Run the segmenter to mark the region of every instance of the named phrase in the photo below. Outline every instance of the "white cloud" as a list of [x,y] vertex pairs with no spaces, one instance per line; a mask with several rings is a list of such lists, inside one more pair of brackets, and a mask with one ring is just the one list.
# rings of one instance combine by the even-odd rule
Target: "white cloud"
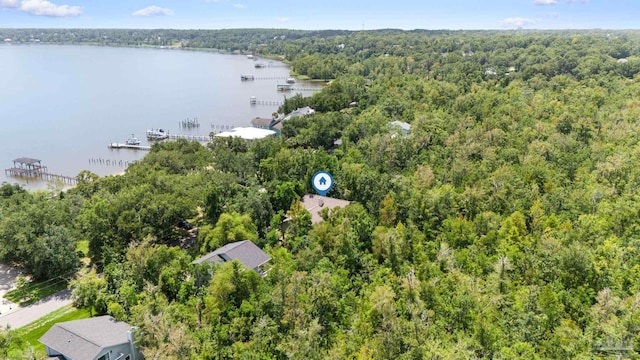
[[279,22],[286,22],[290,19],[287,17],[277,17],[273,19],[276,21]]
[[533,4],[534,3],[536,5],[554,5],[558,4],[558,0],[534,0]]
[[[23,0],[18,8],[20,11],[40,16],[65,17],[76,17],[81,15],[82,11],[80,6],[61,5],[57,5],[46,0]],[[10,4],[13,1],[9,0]]]
[[531,25],[536,23],[536,21],[532,19],[518,17],[514,17],[512,18],[507,18],[501,21],[500,23],[503,27],[514,28],[522,28],[527,25]]
[[237,3],[233,5],[235,8],[240,9],[244,9],[247,7],[243,4]]
[[0,7],[13,8],[18,8],[20,4],[18,0],[0,0]]
[[170,16],[175,14],[173,10],[167,8],[163,8],[156,6],[149,6],[147,7],[136,11],[131,15],[136,16]]

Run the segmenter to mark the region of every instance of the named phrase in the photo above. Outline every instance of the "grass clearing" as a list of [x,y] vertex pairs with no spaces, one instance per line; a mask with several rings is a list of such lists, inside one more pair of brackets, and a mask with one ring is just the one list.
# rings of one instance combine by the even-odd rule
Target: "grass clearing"
[[10,291],[5,294],[4,298],[9,300],[22,306],[27,306],[56,293],[63,290],[67,289],[68,285],[67,281],[63,279],[52,279],[41,282],[31,282],[26,285],[24,289],[15,289]]
[[89,241],[87,240],[80,240],[82,241],[78,241],[76,249],[80,252],[83,253],[85,257],[88,256],[89,248]]

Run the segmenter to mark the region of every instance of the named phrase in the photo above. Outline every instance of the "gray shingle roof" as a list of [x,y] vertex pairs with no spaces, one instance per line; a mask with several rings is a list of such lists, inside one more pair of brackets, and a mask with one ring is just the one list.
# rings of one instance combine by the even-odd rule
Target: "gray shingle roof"
[[411,127],[412,126],[408,123],[399,121],[396,120],[389,123],[388,126],[392,127],[396,127],[406,132],[409,132]]
[[100,316],[100,317],[57,323],[38,340],[42,343],[69,358],[76,359],[93,359],[103,348],[128,343],[127,332],[131,330],[131,326],[124,322],[116,321],[112,316]]
[[247,269],[254,269],[270,260],[271,258],[250,240],[244,240],[227,244],[220,248],[194,261],[193,263],[213,262],[215,264],[221,264],[228,261],[237,260],[241,262]]

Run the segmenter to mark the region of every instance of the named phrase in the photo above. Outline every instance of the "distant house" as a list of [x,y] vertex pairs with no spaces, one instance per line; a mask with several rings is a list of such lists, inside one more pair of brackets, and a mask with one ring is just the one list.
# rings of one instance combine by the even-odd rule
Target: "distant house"
[[284,120],[288,120],[294,117],[302,117],[310,115],[316,112],[315,111],[314,109],[308,106],[305,107],[297,109],[288,114],[284,117]]
[[323,197],[316,195],[310,194],[306,194],[301,200],[306,210],[310,212],[312,219],[312,223],[317,223],[323,220],[320,213],[323,209],[327,208],[331,210],[340,207],[345,207],[350,204],[350,201],[328,197]]
[[276,131],[277,135],[281,133],[282,125],[281,121],[277,119],[257,117],[251,120],[251,125],[255,128],[265,129],[270,130]]
[[131,360],[142,359],[141,355],[135,347],[132,327],[124,322],[116,321],[112,316],[101,316],[92,318],[58,323],[49,329],[39,340],[45,347],[47,356],[65,360],[79,359],[94,360]]
[[266,276],[265,268],[265,264],[271,260],[271,257],[268,255],[250,240],[245,240],[227,244],[220,248],[193,261],[194,264],[209,263],[220,265],[230,261],[237,260],[247,268],[255,271],[262,276]]
[[394,130],[398,130],[404,135],[408,135],[410,131],[411,125],[405,122],[397,121],[398,120],[388,123],[387,126],[388,128]]

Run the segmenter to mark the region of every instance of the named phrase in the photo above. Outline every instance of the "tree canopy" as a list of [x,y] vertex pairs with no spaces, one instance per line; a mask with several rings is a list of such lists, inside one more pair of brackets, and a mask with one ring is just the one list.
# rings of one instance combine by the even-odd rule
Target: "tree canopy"
[[[253,141],[215,140],[206,146],[183,140],[156,144],[140,163],[131,164],[124,175],[100,178],[83,174],[78,186],[55,198],[4,183],[0,188],[0,260],[18,263],[40,278],[73,274],[79,265],[73,249],[77,241],[88,241],[91,264],[98,270],[77,281],[76,304],[138,325],[140,344],[147,357],[203,359],[244,358],[284,359],[543,358],[596,358],[615,350],[623,356],[637,356],[640,349],[638,328],[640,289],[640,221],[637,189],[640,184],[638,133],[640,114],[640,31],[351,31],[231,30],[209,31],[171,30],[84,30],[42,30],[42,42],[80,42],[112,45],[204,48],[277,57],[288,62],[295,74],[333,81],[310,98],[288,98],[280,111],[311,105],[317,113],[284,121],[281,137]],[[271,256],[270,269],[264,278],[235,262],[213,267],[192,264],[193,259],[230,242],[251,239]],[[351,201],[351,205],[323,214],[325,220],[315,223],[297,200],[312,189],[310,179],[317,170],[331,171],[336,183],[329,196]],[[1,29],[0,35],[27,42],[32,30]],[[406,135],[388,124],[395,120],[411,125]]]

